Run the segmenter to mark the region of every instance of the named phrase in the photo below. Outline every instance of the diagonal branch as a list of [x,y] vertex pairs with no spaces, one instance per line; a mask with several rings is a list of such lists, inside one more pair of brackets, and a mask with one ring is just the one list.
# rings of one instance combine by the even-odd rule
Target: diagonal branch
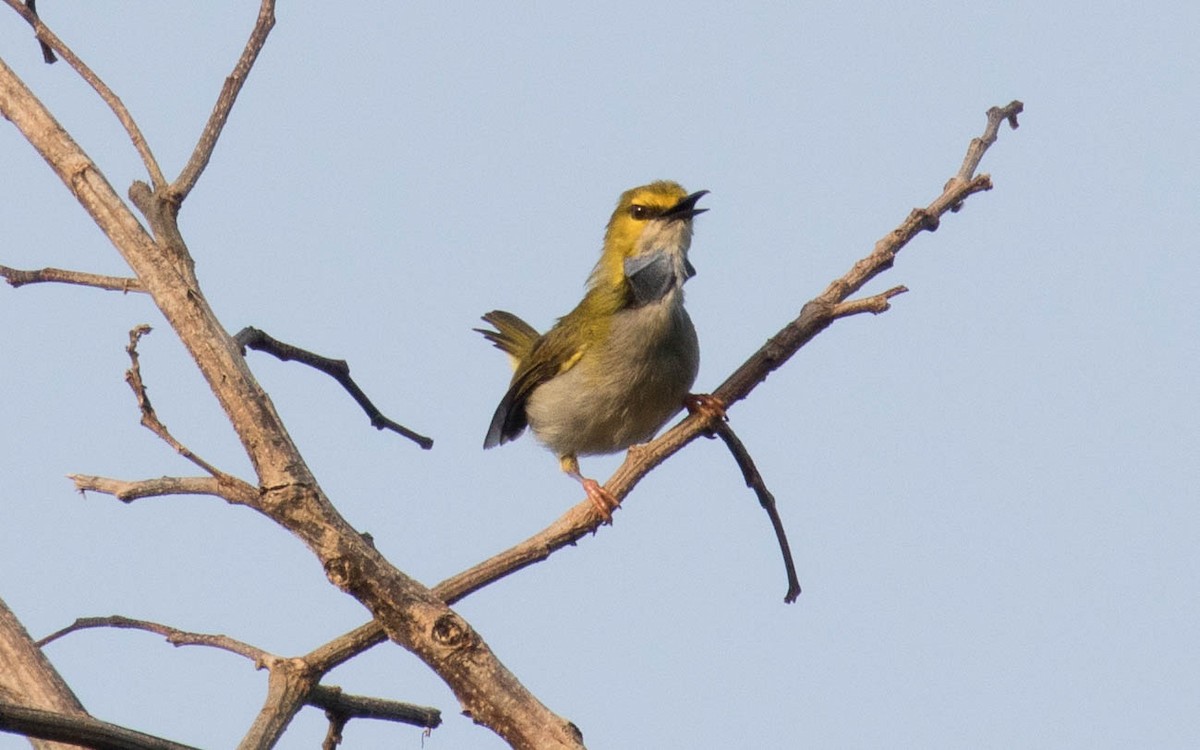
[[142,324],[129,331],[129,344],[126,349],[131,361],[131,367],[126,373],[125,379],[136,397],[141,415],[141,424],[159,437],[185,458],[217,479],[227,478],[227,475],[197,455],[173,437],[165,426],[159,419],[150,401],[141,377],[137,346],[141,337],[151,332],[151,326]]
[[[234,104],[275,22],[275,0],[262,0],[254,28],[232,72],[226,79],[213,110],[204,128],[191,157],[180,174],[167,190],[168,199],[177,207],[191,192],[208,163]],[[156,188],[160,187],[160,183],[155,183]]]
[[145,290],[136,278],[110,276],[49,267],[35,270],[22,270],[0,265],[0,274],[12,287],[17,288],[27,284],[48,283],[61,283],[93,287],[107,290],[120,291],[124,293],[135,292],[144,293]]
[[387,429],[411,440],[425,450],[431,449],[434,441],[388,418],[379,410],[351,377],[349,364],[344,360],[329,358],[277,340],[261,330],[253,327],[245,327],[235,335],[235,340],[243,347],[267,353],[282,361],[296,361],[329,375],[347,391],[369,417],[372,426],[379,430]]
[[42,45],[55,51],[90,85],[113,112],[129,136],[155,186],[161,187],[166,185],[166,180],[147,142],[131,114],[117,95],[60,39],[43,22],[32,7],[27,7],[18,0],[3,0],[34,28],[36,37]]
[[0,702],[0,731],[15,732],[29,737],[61,742],[101,750],[198,750],[192,746],[185,745],[96,719],[90,716],[71,715]]

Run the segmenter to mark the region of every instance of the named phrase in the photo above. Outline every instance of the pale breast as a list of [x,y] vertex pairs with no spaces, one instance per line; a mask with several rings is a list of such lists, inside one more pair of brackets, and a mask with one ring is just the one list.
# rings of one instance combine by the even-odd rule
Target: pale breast
[[589,348],[572,369],[535,388],[526,405],[526,413],[535,436],[559,455],[610,453],[650,439],[682,407],[683,399],[694,382],[698,370],[699,352],[695,329],[682,304],[682,292],[677,288],[655,303],[617,313],[607,342]]

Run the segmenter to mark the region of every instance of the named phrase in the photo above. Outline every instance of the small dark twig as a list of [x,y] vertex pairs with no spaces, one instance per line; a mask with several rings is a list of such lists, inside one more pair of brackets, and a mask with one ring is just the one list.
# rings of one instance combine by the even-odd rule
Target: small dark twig
[[417,433],[383,415],[350,376],[350,369],[346,361],[325,357],[277,340],[259,329],[247,326],[236,334],[235,339],[241,347],[265,352],[283,361],[296,361],[314,368],[334,378],[354,399],[369,417],[372,426],[379,430],[388,429],[411,440],[427,451],[433,446],[433,440]]
[[325,713],[329,723],[326,735],[322,743],[322,750],[335,750],[341,744],[343,737],[343,732],[345,725],[349,722],[349,717],[340,714],[336,712],[327,710]]
[[717,421],[714,428],[716,433],[727,446],[741,470],[747,486],[754,490],[762,507],[767,513],[773,526],[784,561],[788,583],[788,589],[784,599],[785,603],[794,603],[801,591],[785,529],[777,509],[774,496],[769,490],[748,451],[727,422]]
[[[49,64],[57,63],[57,58],[53,51],[46,42],[39,40],[39,44],[43,55],[44,63]],[[36,19],[38,16],[36,8],[36,0],[25,0],[25,5]]]
[[441,726],[441,714],[439,710],[403,702],[344,693],[339,687],[318,685],[306,700],[306,704],[324,709],[332,721],[334,716],[339,717],[343,725],[348,720],[354,718],[369,718],[408,724],[430,729]]

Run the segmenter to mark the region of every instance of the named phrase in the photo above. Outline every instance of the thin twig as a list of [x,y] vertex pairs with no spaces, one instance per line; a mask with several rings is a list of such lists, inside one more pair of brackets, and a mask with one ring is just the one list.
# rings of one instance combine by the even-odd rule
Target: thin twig
[[122,125],[140,156],[155,187],[165,187],[166,180],[147,142],[131,114],[117,95],[58,37],[41,20],[33,10],[17,0],[3,0],[34,28],[38,40],[58,53],[93,89],[110,108]]
[[788,588],[784,599],[785,603],[793,603],[801,592],[801,588],[784,526],[778,512],[774,496],[769,490],[748,451],[727,422],[718,420],[715,429],[716,433],[727,446],[741,470],[747,487],[753,489],[761,505],[768,515],[774,529],[784,562],[788,584]]
[[22,270],[0,265],[0,274],[14,289],[27,284],[46,283],[60,283],[86,286],[126,293],[133,292],[144,293],[145,289],[135,277],[117,277],[49,267],[35,270]]
[[[42,51],[43,59],[46,64],[52,64],[58,61],[52,49],[46,43],[39,40],[39,45]],[[25,5],[34,16],[37,17],[36,0],[25,0]]]
[[139,356],[137,352],[137,346],[141,337],[150,333],[152,329],[149,325],[142,324],[129,331],[129,344],[126,349],[131,361],[131,367],[126,373],[125,380],[135,395],[142,415],[141,424],[153,432],[185,458],[218,479],[227,475],[197,455],[173,437],[165,426],[158,418],[151,404],[140,374]]
[[411,440],[427,451],[433,446],[433,440],[417,433],[383,415],[350,376],[350,368],[346,361],[325,357],[275,339],[261,330],[251,327],[245,327],[234,336],[240,346],[271,354],[282,361],[296,361],[323,372],[336,380],[354,399],[369,417],[372,426],[379,430],[388,429]]
[[262,0],[254,27],[246,44],[230,75],[226,78],[221,91],[189,161],[174,182],[170,185],[167,194],[171,201],[178,207],[194,187],[209,161],[235,102],[275,22],[275,0]]
[[135,619],[119,615],[77,618],[74,623],[50,634],[38,641],[37,645],[41,648],[64,636],[87,629],[109,628],[139,630],[154,633],[164,637],[167,642],[177,647],[188,646],[202,646],[219,649],[245,657],[260,667],[266,665],[274,656],[264,650],[225,635],[196,633],[183,630],[151,621]]

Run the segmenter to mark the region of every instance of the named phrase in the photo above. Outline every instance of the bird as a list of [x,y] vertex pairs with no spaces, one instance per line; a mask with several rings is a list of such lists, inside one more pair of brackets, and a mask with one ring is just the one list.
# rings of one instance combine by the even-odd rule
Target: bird
[[708,190],[689,193],[676,182],[660,180],[622,192],[606,230],[601,257],[588,278],[584,299],[543,334],[514,314],[496,309],[481,317],[492,329],[474,328],[509,357],[514,373],[488,427],[483,448],[487,449],[513,441],[529,426],[537,439],[557,455],[561,470],[579,482],[604,523],[610,523],[618,502],[596,481],[581,475],[578,456],[614,453],[651,439],[681,408],[724,417],[723,403],[711,396],[689,394],[700,366],[697,332],[684,307],[683,286],[696,272],[688,258],[695,217],[709,209],[695,207]]

